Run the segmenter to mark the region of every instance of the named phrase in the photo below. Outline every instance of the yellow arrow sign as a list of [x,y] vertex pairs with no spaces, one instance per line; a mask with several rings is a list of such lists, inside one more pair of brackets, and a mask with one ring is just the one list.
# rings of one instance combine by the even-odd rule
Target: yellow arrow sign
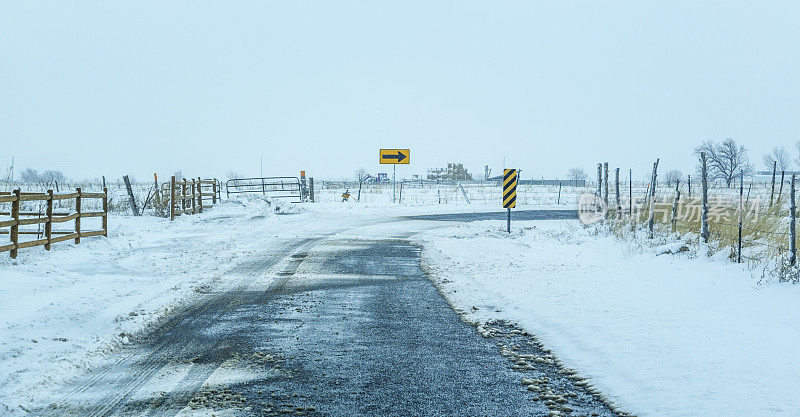
[[380,149],[379,154],[379,164],[410,164],[410,149]]

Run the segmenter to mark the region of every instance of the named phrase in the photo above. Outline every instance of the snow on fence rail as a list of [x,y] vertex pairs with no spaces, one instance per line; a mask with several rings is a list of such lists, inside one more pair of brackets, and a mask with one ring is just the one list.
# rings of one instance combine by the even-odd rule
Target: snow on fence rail
[[[10,244],[0,246],[0,252],[9,252],[12,259],[17,257],[18,249],[42,246],[49,251],[51,244],[74,239],[76,244],[80,243],[81,237],[107,236],[108,224],[108,203],[107,188],[101,192],[83,192],[81,188],[76,188],[76,192],[65,194],[54,194],[51,189],[44,193],[23,193],[18,189],[11,192],[0,192],[0,204],[10,204],[10,211],[0,211],[0,216],[10,216],[11,220],[0,220],[0,229],[9,228],[8,232],[3,229],[0,233],[10,235]],[[102,230],[83,231],[81,227],[81,218],[101,217],[102,221]],[[103,210],[95,212],[82,212],[82,199],[102,199]],[[54,212],[54,203],[66,200],[74,201],[74,212]],[[38,211],[24,211],[23,202],[46,202],[45,214],[41,212],[41,205]],[[68,230],[53,230],[53,225],[69,222],[74,220],[74,229]],[[20,235],[37,235],[35,240],[20,241]],[[20,230],[20,226],[36,225],[38,230]],[[56,237],[52,235],[61,235]]]

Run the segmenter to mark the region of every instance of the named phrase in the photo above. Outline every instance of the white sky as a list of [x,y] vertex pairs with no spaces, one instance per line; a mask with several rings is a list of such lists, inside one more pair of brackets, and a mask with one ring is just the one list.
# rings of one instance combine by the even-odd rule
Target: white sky
[[187,176],[223,176],[230,170],[257,177],[262,156],[266,175],[296,175],[301,168],[318,178],[352,177],[355,168],[386,172],[377,165],[378,147],[412,148],[412,165],[398,167],[398,174],[408,175],[451,162],[462,162],[479,177],[488,163],[497,175],[504,165],[523,169],[523,177],[563,177],[570,166],[583,167],[591,177],[597,160],[608,160],[612,167],[634,168],[634,178],[643,178],[656,157],[664,168],[693,169],[692,148],[702,140],[733,137],[751,149],[751,159],[761,169],[761,155],[777,144],[789,147],[800,138],[800,2],[708,1],[543,1],[499,2],[185,1],[85,2],[5,0],[0,7],[0,171],[15,157],[17,168],[60,169],[70,178],[115,177],[128,173],[141,179],[181,169]]

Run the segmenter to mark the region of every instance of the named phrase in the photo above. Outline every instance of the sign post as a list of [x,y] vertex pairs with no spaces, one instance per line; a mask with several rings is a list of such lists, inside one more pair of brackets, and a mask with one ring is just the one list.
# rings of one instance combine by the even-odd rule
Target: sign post
[[505,169],[503,177],[503,208],[507,208],[507,232],[510,233],[511,215],[511,208],[515,208],[516,204],[516,189],[518,177],[518,170],[514,169]]
[[410,164],[410,149],[379,149],[379,164],[393,164],[393,203],[396,203],[396,164]]

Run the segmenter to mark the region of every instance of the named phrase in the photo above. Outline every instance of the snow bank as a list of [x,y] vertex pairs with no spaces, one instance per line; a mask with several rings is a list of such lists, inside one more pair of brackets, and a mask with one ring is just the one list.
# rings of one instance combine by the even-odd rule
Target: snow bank
[[743,267],[723,260],[698,257],[678,245],[641,250],[608,236],[598,235],[572,221],[517,222],[512,235],[504,233],[501,222],[480,222],[431,231],[421,236],[424,264],[438,282],[444,295],[471,320],[506,319],[517,323],[535,334],[567,364],[593,380],[593,384],[626,410],[644,416],[796,416],[800,407],[797,384],[800,379],[800,311],[797,307],[800,287],[783,284],[756,285],[759,280]]

